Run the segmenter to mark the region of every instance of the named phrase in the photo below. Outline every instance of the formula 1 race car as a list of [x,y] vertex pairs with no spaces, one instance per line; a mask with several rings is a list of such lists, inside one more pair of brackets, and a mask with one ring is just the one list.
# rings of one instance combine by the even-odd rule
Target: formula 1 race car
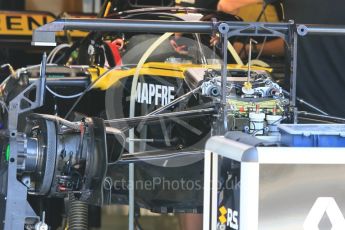
[[[112,6],[110,1],[103,9],[103,14],[107,19],[95,19],[95,23],[108,23],[115,19],[120,23],[135,23],[136,28],[152,23],[146,33],[124,28],[116,30],[98,31],[88,24],[91,20],[82,22],[84,29],[93,30],[83,39],[73,44],[59,44],[48,56],[44,56],[41,65],[18,69],[1,83],[2,128],[1,135],[3,153],[1,157],[1,201],[5,208],[0,213],[4,221],[3,229],[33,229],[48,225],[53,228],[59,227],[64,209],[49,208],[49,202],[66,200],[69,208],[68,225],[71,229],[78,227],[87,228],[87,205],[100,206],[113,203],[128,203],[131,182],[155,179],[156,183],[152,189],[131,189],[135,195],[135,206],[161,213],[174,212],[202,212],[202,189],[196,187],[192,189],[166,189],[164,180],[202,181],[203,150],[206,139],[212,135],[223,133],[224,129],[243,132],[255,136],[275,137],[277,133],[277,126],[281,121],[290,122],[294,119],[291,102],[273,76],[271,68],[252,66],[250,58],[248,65],[244,65],[228,41],[224,50],[223,38],[215,31],[209,34],[180,32],[167,28],[165,34],[154,29],[164,22],[178,23],[205,25],[219,25],[219,21],[240,21],[236,17],[202,10],[187,8],[162,8],[113,12],[109,10]],[[128,173],[130,163],[136,165],[131,179]],[[15,180],[9,183],[9,177]]]

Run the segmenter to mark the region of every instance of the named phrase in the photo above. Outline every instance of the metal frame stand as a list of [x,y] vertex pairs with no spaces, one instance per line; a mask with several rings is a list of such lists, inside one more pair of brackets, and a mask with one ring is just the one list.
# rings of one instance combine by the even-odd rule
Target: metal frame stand
[[[4,186],[1,189],[2,199],[6,202],[3,202],[5,207],[2,207],[1,215],[3,227],[5,229],[23,229],[25,220],[27,218],[36,220],[40,219],[33,210],[27,200],[27,187],[17,180],[17,156],[18,152],[17,145],[19,138],[17,131],[18,115],[42,106],[44,102],[44,98],[46,82],[46,62],[47,57],[45,53],[44,53],[41,65],[41,78],[33,83],[12,100],[9,104],[8,119],[9,140],[10,150],[10,157],[7,165],[4,165],[5,170],[1,172],[0,179],[0,184]],[[36,91],[35,101],[31,101],[27,96],[29,92],[34,90]]]
[[280,23],[276,24],[268,23],[242,23],[242,27],[237,27],[237,23],[231,22],[223,22],[218,25],[218,31],[221,35],[223,47],[222,77],[222,106],[221,119],[223,130],[224,131],[219,134],[223,134],[227,131],[227,127],[226,88],[228,73],[227,72],[227,42],[230,37],[239,36],[269,37],[278,37],[283,38],[287,45],[288,45],[287,49],[288,55],[286,55],[289,59],[290,66],[289,71],[290,69],[290,107],[292,110],[294,123],[297,123],[296,93],[296,80],[297,74],[296,70],[297,66],[297,36],[295,32],[296,31],[294,21],[290,21],[287,23]]

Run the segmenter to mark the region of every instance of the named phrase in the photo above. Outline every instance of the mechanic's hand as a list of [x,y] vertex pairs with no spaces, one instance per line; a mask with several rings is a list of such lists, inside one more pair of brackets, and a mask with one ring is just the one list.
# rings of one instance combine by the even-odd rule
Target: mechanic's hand
[[219,43],[220,39],[218,35],[214,34],[216,35],[212,35],[210,41],[210,46],[215,46]]
[[179,45],[176,41],[182,37],[182,33],[175,33],[174,36],[175,37],[171,39],[170,42],[171,45],[175,51],[176,52],[181,55],[188,55],[187,46],[185,45]]
[[186,51],[187,46],[185,45],[178,45],[174,39],[173,39],[169,41],[171,42],[170,43],[175,51],[176,52],[179,54],[183,55],[187,55],[188,53],[187,49]]

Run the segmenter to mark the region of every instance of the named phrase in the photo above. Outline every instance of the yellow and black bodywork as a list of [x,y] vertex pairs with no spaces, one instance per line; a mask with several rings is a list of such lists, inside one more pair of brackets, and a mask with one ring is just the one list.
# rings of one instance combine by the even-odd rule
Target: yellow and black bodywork
[[[61,117],[65,117],[68,112],[73,112],[68,114],[70,120],[76,114],[81,114],[84,116],[101,116],[106,120],[130,117],[130,98],[135,97],[135,116],[144,116],[167,104],[192,90],[185,80],[188,71],[192,69],[215,69],[220,70],[220,65],[183,64],[179,63],[151,62],[144,64],[139,70],[137,66],[127,67],[126,66],[110,68],[83,66],[73,66],[67,67],[52,65],[48,65],[47,70],[47,82],[54,81],[66,81],[66,85],[51,86],[52,89],[61,95],[74,94],[82,91],[87,87],[91,87],[88,91],[77,104],[73,106],[73,111],[69,111],[76,102],[76,99],[71,99],[65,100],[54,96],[48,92],[45,105],[39,110],[51,113],[58,113]],[[170,146],[166,146],[160,125],[156,129],[152,124],[149,129],[154,129],[149,136],[157,141],[152,144],[147,144],[157,147],[183,148],[192,146],[210,132],[211,127],[209,118],[187,120],[187,122],[194,123],[201,131],[196,133],[189,133],[188,129],[181,127],[175,122],[170,122],[172,127],[177,127],[171,129],[171,137],[174,141],[170,142]],[[164,112],[171,112],[198,109],[205,105],[215,106],[211,104],[212,100],[207,97],[200,97],[197,93],[187,101],[173,106]],[[24,71],[20,70],[23,77],[34,79],[39,76],[39,66],[35,68],[29,68]],[[235,64],[228,64],[228,70],[236,70],[246,72],[248,67]],[[86,84],[77,86],[68,84],[68,79],[82,79]],[[252,71],[265,71],[270,72],[272,69],[260,67],[252,67]],[[132,84],[135,77],[137,77],[137,86],[133,88]],[[229,102],[235,105],[239,103],[238,101]],[[135,135],[140,136],[139,130]]]
[[[170,78],[184,79],[186,70],[192,68],[218,69],[220,69],[220,65],[211,65],[191,64],[187,64],[160,62],[151,62],[143,65],[139,72],[140,76],[145,75],[149,75]],[[114,84],[124,78],[132,77],[135,73],[137,68],[136,67],[128,69],[116,69],[109,71],[109,69],[101,68],[91,68],[93,67],[87,69],[91,75],[91,82],[96,82],[93,86],[93,88],[97,88],[102,90],[106,90]],[[249,68],[246,66],[234,64],[228,64],[228,69],[232,70],[236,69],[245,71]],[[272,69],[263,67],[254,66],[252,69],[253,71],[258,70],[263,70],[268,72],[272,72]]]

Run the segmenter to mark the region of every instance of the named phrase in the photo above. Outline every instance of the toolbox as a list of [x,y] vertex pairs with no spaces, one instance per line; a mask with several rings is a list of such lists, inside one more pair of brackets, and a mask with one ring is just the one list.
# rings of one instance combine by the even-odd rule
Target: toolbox
[[279,124],[278,127],[281,133],[281,144],[286,146],[297,147],[345,147],[345,124]]

